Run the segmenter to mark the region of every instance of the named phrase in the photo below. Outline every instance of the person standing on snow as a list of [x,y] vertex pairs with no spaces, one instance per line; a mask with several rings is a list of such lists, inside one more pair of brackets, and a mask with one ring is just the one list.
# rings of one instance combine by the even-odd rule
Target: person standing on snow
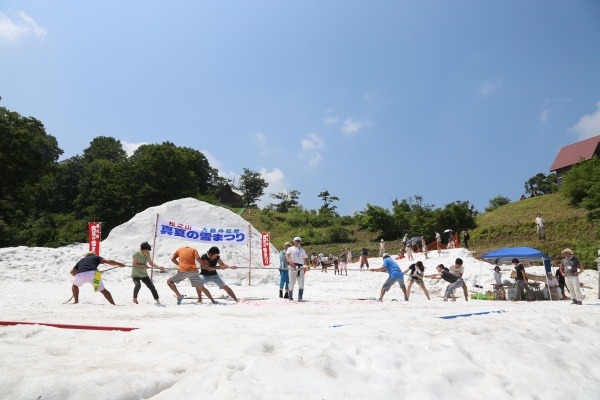
[[286,256],[289,267],[289,300],[293,302],[293,292],[296,281],[298,282],[298,300],[299,302],[303,301],[304,284],[306,268],[307,270],[309,268],[308,261],[308,257],[306,251],[301,246],[302,240],[299,236],[293,238],[293,246],[287,249]]
[[371,269],[372,272],[388,272],[389,276],[382,286],[380,294],[378,301],[381,302],[386,292],[397,282],[400,286],[404,294],[405,301],[408,301],[408,296],[406,287],[404,283],[404,276],[402,271],[399,267],[397,263],[392,259],[388,253],[383,253],[383,263],[382,267],[378,268]]
[[382,257],[385,252],[385,243],[384,239],[381,239],[379,245],[379,257]]
[[159,268],[161,272],[164,272],[164,268],[156,265],[150,258],[150,253],[151,247],[149,243],[145,242],[140,245],[140,250],[133,255],[132,264],[132,271],[131,276],[134,283],[133,300],[132,298],[133,303],[138,304],[137,298],[141,287],[141,281],[145,284],[151,292],[156,303],[160,305],[159,296],[154,284],[148,275],[147,269],[149,263],[152,267]]
[[[279,294],[280,298],[289,298],[289,273],[287,261],[286,256],[287,249],[293,245],[289,242],[284,243],[284,249],[280,251],[279,255],[280,259],[280,267],[279,271],[280,275]],[[284,287],[285,289],[285,295],[284,292]]]
[[579,276],[583,271],[584,269],[578,258],[573,255],[574,252],[571,249],[567,248],[560,253],[565,257],[562,261],[560,270],[565,279],[566,284],[571,296],[572,304],[582,305],[582,299],[583,299],[580,287]]
[[177,297],[177,304],[181,304],[183,297],[177,289],[176,284],[186,279],[190,280],[191,286],[195,288],[198,296],[198,303],[202,303],[201,293],[204,292],[214,305],[216,302],[208,291],[204,286],[204,281],[200,275],[196,265],[196,261],[200,262],[200,257],[197,250],[194,248],[185,246],[176,250],[171,259],[174,264],[178,266],[178,272],[167,280],[167,284],[176,295]]
[[443,264],[439,264],[436,268],[439,274],[430,275],[426,277],[437,279],[442,279],[449,283],[450,283],[446,289],[443,300],[448,302],[448,298],[453,295],[454,290],[455,290],[463,285],[463,279],[451,273]]
[[205,285],[209,283],[213,283],[219,287],[219,289],[223,289],[235,302],[239,302],[235,294],[229,286],[224,283],[224,282],[218,274],[217,270],[230,268],[233,269],[238,269],[235,265],[230,266],[225,264],[220,257],[220,251],[218,247],[214,246],[207,250],[209,251],[200,257],[201,270],[201,274]]
[[[72,290],[74,302],[73,304],[77,304],[79,296],[79,287],[86,283],[94,284],[95,277],[99,264],[105,264],[114,265],[120,267],[125,267],[125,264],[98,256],[93,252],[89,252],[80,260],[76,264],[72,269],[70,274],[74,276],[72,284]],[[111,294],[104,286],[101,278],[99,279],[97,288],[103,295],[107,299],[110,304],[115,305],[114,301]]]

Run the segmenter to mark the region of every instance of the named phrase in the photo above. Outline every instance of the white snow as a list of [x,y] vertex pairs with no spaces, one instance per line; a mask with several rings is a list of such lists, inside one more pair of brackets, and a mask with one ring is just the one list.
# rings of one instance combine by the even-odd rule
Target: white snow
[[[129,268],[109,270],[102,279],[118,305],[112,306],[88,284],[80,289],[80,304],[63,304],[71,295],[70,269],[87,251],[87,243],[55,249],[18,247],[0,249],[0,320],[65,324],[129,327],[139,328],[130,332],[62,329],[40,325],[0,326],[0,399],[281,399],[285,397],[295,399],[600,399],[600,367],[598,272],[587,269],[582,275],[584,306],[571,305],[569,301],[524,302],[463,300],[459,288],[457,302],[443,302],[441,296],[448,283],[427,278],[432,301],[414,284],[410,301],[405,303],[398,285],[386,294],[383,303],[361,299],[377,297],[387,274],[359,271],[357,263],[349,265],[348,277],[312,270],[306,275],[305,303],[277,298],[279,274],[277,269],[261,269],[260,233],[253,229],[251,279],[249,279],[249,246],[229,245],[220,248],[224,262],[246,268],[219,272],[242,301],[237,304],[221,298],[220,305],[185,303],[178,306],[165,280],[176,271],[153,275],[164,307],[156,307],[148,289],[142,284],[138,306],[131,302],[133,286]],[[152,242],[156,215],[197,226],[248,226],[247,222],[232,212],[192,199],[183,199],[146,210],[112,231],[101,245],[101,256],[128,264],[142,241]],[[482,283],[486,290],[491,289],[493,265],[477,260],[467,249],[429,252],[430,260],[417,253],[414,260],[423,260],[430,275],[439,263],[449,266],[457,256],[464,260],[467,285]],[[187,244],[205,252],[207,245],[160,238],[154,245],[156,264],[174,268],[169,259],[177,248]],[[195,293],[186,281],[178,286],[184,294]],[[445,320],[440,316],[491,312]],[[272,247],[271,267],[278,267],[277,251]],[[216,298],[225,293],[214,286],[207,286]],[[381,266],[382,258],[370,258],[371,267]],[[544,267],[533,267],[526,272],[541,274]],[[503,275],[507,280],[512,267],[503,266]],[[410,264],[405,259],[397,261],[403,270]]]

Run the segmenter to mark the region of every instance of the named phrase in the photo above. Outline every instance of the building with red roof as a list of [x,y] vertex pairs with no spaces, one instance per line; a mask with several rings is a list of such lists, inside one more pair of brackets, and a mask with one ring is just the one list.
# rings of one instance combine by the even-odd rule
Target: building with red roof
[[582,160],[589,160],[595,155],[600,156],[600,135],[599,135],[561,148],[550,169],[550,172],[555,172],[557,176],[557,181],[561,183],[563,175],[574,165],[578,163]]

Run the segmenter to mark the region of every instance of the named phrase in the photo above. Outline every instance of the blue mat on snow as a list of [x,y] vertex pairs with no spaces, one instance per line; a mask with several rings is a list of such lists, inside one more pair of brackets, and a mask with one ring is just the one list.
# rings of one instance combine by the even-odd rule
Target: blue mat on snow
[[502,310],[497,310],[499,311],[487,311],[471,313],[459,314],[443,316],[438,317],[444,319],[451,319],[461,317],[467,317],[477,315],[481,315],[493,313],[503,313],[506,311]]

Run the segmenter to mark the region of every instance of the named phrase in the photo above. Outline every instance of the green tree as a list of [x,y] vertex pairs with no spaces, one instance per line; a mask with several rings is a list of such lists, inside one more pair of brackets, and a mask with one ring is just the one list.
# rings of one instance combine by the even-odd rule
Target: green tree
[[600,218],[600,158],[594,155],[591,159],[586,161],[582,159],[579,163],[571,168],[563,177],[563,182],[560,190],[569,201],[571,205],[582,207],[591,211],[587,216],[591,219],[596,219]]
[[512,203],[511,202],[511,201],[508,197],[502,196],[498,196],[489,200],[489,206],[485,208],[485,212],[490,212],[504,205]]
[[323,191],[318,194],[318,197],[322,198],[323,204],[320,209],[321,212],[336,214],[334,210],[338,207],[336,206],[331,204],[335,201],[339,201],[339,198],[337,196],[333,196],[326,190]]
[[75,156],[57,163],[55,178],[55,185],[54,192],[52,196],[51,211],[65,214],[77,211],[76,200],[79,194],[79,185],[84,173],[84,162],[82,156]]
[[452,228],[456,233],[468,229],[470,230],[476,228],[476,218],[478,214],[473,205],[470,205],[468,201],[456,201],[449,204],[439,211],[437,218],[437,227]]
[[542,173],[538,173],[527,181],[524,183],[525,192],[530,195],[534,196],[543,195],[554,193],[558,190],[556,175],[552,174],[546,175]]
[[169,142],[165,142],[161,144],[144,145],[140,146],[129,159],[132,181],[131,191],[136,210],[141,210],[173,200],[188,197],[195,197],[208,194],[211,188],[210,184],[214,171],[202,153],[189,148],[180,148]]
[[367,204],[366,209],[361,212],[357,215],[357,220],[360,226],[364,229],[366,229],[372,232],[381,232],[384,239],[388,238],[390,239],[398,236],[397,228],[395,230],[396,224],[394,218],[390,211],[382,207],[369,204]]
[[405,234],[409,234],[414,231],[411,225],[411,218],[412,207],[408,200],[404,199],[399,201],[395,198],[392,202],[393,207],[392,212],[394,219],[396,233],[394,237],[397,238],[402,238]]
[[237,189],[241,191],[244,204],[247,207],[254,205],[257,200],[264,194],[264,190],[268,187],[268,183],[263,179],[260,173],[244,168],[243,173],[240,177],[240,183]]
[[130,179],[130,173],[127,163],[116,163],[103,159],[98,159],[86,164],[84,168],[84,173],[79,186],[79,194],[76,202],[83,215],[84,219],[104,222],[107,228],[105,232],[124,222],[134,214],[136,210],[133,205],[131,196],[135,189]]
[[298,200],[300,192],[297,190],[292,190],[285,193],[281,192],[276,194],[270,194],[270,197],[281,201],[276,204],[270,204],[271,208],[278,212],[286,213],[290,211],[293,207],[297,207],[299,204]]
[[126,153],[124,150],[120,141],[112,137],[100,136],[92,140],[88,148],[84,149],[83,154],[83,160],[87,163],[97,160],[105,160],[117,163],[125,161],[127,157]]
[[0,108],[0,246],[7,246],[19,244],[19,238],[27,235],[25,223],[29,215],[34,213],[38,203],[46,204],[45,198],[51,190],[53,183],[53,175],[56,161],[63,151],[59,148],[55,137],[47,134],[42,123],[33,117],[24,117],[1,106]]

